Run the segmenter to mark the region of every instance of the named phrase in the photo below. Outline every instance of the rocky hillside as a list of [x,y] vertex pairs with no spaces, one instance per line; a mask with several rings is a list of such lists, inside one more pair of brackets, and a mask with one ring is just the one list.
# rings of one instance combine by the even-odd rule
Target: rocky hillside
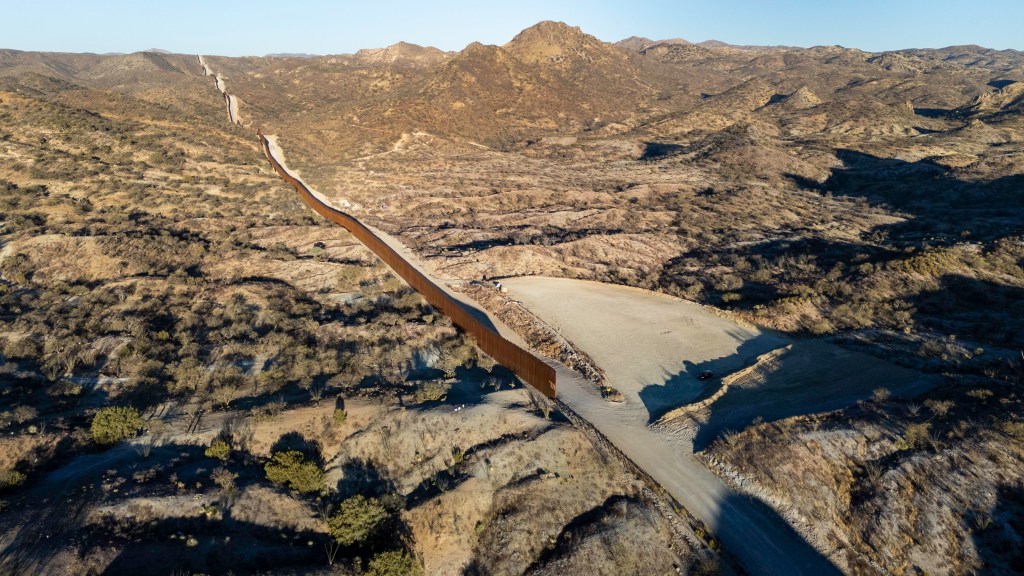
[[[355,215],[399,237],[442,277],[463,280],[549,274],[660,290],[798,340],[811,337],[929,374],[940,386],[922,397],[897,399],[884,390],[838,412],[761,422],[723,436],[704,453],[710,467],[778,509],[812,543],[850,573],[1019,573],[1020,441],[1024,290],[1024,52],[968,46],[873,53],[839,46],[763,47],[634,38],[610,45],[566,24],[542,21],[498,47],[474,43],[455,53],[404,44],[349,55],[207,58],[241,102],[241,117],[278,136],[293,167],[322,192],[349,200]],[[316,225],[267,170],[248,130],[225,126],[223,105],[194,57],[153,52],[110,56],[30,53],[0,50],[0,194],[3,198],[0,256],[0,398],[4,439],[3,550],[21,566],[133,573],[154,553],[196,571],[250,570],[319,570],[333,549],[344,573],[370,569],[371,558],[439,571],[497,574],[595,571],[652,573],[712,569],[717,554],[690,549],[668,530],[673,516],[579,434],[547,413],[409,292],[393,282],[344,234]],[[108,413],[94,435],[91,425],[105,406],[138,410],[128,442],[106,447]],[[331,518],[350,508],[382,522],[358,538],[331,532]],[[56,517],[69,545],[33,553],[37,535]],[[66,489],[84,494],[70,510],[42,498]],[[535,485],[549,490],[541,501],[530,498]]]
[[[0,477],[0,574],[192,574],[513,574],[587,571],[594,558],[602,558],[600,573],[664,573],[717,567],[715,551],[694,549],[674,512],[605,452],[496,366],[341,228],[319,223],[269,168],[249,130],[227,124],[223,101],[194,58],[146,52],[124,56],[82,56],[4,52],[0,64]],[[430,52],[400,46],[378,65],[414,69],[404,59]]]

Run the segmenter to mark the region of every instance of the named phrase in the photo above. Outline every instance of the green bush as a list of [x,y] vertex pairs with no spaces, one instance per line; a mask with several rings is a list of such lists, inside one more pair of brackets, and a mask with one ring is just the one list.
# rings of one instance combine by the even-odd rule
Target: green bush
[[445,399],[451,386],[449,383],[439,380],[434,380],[426,382],[416,389],[414,393],[414,399],[416,403],[432,402],[441,401]]
[[25,482],[26,478],[24,474],[14,470],[7,471],[0,471],[0,491],[4,491],[16,488],[20,486]]
[[345,546],[365,542],[370,539],[389,515],[387,508],[376,498],[367,498],[361,495],[357,495],[343,501],[339,506],[337,511],[331,516],[328,522],[330,535],[339,543]]
[[142,421],[140,413],[136,409],[129,407],[106,407],[98,411],[91,424],[91,432],[94,439],[99,445],[112,445],[122,440],[136,436],[142,427]]
[[334,412],[334,418],[335,424],[340,426],[344,424],[347,418],[347,411],[343,408],[336,408]]
[[284,485],[299,493],[310,493],[320,491],[323,487],[323,472],[316,463],[308,459],[296,449],[273,453],[271,460],[264,467],[268,480],[277,484]]
[[227,461],[230,456],[232,449],[230,444],[222,438],[218,437],[212,441],[209,447],[205,451],[205,456],[223,461]]
[[368,576],[420,576],[422,573],[422,568],[416,560],[403,551],[397,550],[380,553],[374,556],[369,563]]

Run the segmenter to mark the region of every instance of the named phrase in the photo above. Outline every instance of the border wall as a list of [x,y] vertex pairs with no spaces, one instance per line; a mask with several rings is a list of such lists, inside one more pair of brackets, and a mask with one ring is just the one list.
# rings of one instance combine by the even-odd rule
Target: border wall
[[315,197],[302,182],[290,175],[271,154],[269,143],[261,131],[257,131],[261,146],[271,165],[281,178],[293,186],[308,205],[321,216],[343,227],[380,258],[400,277],[425,298],[429,304],[450,318],[454,324],[472,336],[479,348],[528,384],[550,398],[556,397],[556,373],[554,369],[538,357],[503,337],[495,330],[482,322],[466,309],[464,305],[434,283],[356,218],[327,205]]

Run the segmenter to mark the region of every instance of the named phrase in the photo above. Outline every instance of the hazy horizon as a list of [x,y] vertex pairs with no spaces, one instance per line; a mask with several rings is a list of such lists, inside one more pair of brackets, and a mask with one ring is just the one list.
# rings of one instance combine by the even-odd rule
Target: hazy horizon
[[523,29],[545,20],[562,21],[610,43],[636,35],[653,39],[683,38],[692,42],[715,40],[737,45],[776,45],[793,46],[840,45],[872,52],[973,44],[994,49],[1024,49],[1024,38],[1014,30],[1014,23],[1024,20],[1024,5],[1006,1],[988,5],[983,14],[966,2],[910,0],[895,6],[883,1],[823,4],[804,0],[768,3],[745,0],[731,3],[650,1],[625,5],[613,2],[539,1],[531,0],[512,6],[483,6],[462,0],[435,7],[412,2],[398,2],[383,10],[378,7],[315,0],[284,10],[264,0],[242,3],[234,0],[210,5],[193,0],[170,4],[138,4],[122,0],[109,0],[86,5],[60,0],[55,2],[9,6],[2,48],[29,51],[88,53],[127,53],[156,49],[185,54],[201,53],[228,56],[260,56],[270,54],[343,54],[369,48],[380,48],[402,41],[454,52],[473,42],[503,45]]

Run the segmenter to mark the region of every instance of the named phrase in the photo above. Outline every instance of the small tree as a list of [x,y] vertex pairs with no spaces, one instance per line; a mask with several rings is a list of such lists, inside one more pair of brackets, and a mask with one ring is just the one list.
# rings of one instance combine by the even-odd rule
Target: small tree
[[368,576],[418,576],[422,575],[422,568],[415,558],[400,550],[394,550],[380,553],[374,556],[369,563]]
[[238,474],[233,472],[222,466],[214,470],[210,477],[218,487],[219,486],[224,493],[232,493],[236,489],[235,481],[238,477]]
[[107,407],[98,411],[91,424],[91,432],[94,439],[100,445],[112,445],[122,440],[136,436],[142,427],[142,421],[140,413],[136,409],[129,407]]
[[389,513],[386,507],[376,498],[367,498],[361,495],[357,495],[347,499],[340,504],[336,512],[329,518],[328,523],[330,535],[339,543],[346,546],[367,541],[388,517]]
[[904,440],[908,448],[915,448],[919,449],[924,448],[928,445],[931,439],[929,430],[930,428],[930,423],[918,423],[907,426],[904,438]]
[[0,492],[16,488],[22,485],[26,479],[26,475],[14,470],[9,470],[5,471],[0,471]]
[[299,450],[288,450],[274,453],[271,459],[264,467],[268,480],[277,484],[284,485],[300,493],[310,493],[320,491],[323,487],[323,472],[316,463],[306,458]]
[[230,444],[225,439],[218,437],[213,440],[210,445],[205,451],[205,456],[223,461],[227,461],[230,456],[232,449]]

